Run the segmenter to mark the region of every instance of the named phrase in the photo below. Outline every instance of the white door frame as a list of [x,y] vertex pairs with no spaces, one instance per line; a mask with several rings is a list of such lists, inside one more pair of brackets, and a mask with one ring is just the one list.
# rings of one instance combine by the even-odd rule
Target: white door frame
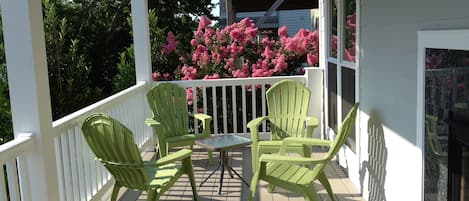
[[421,179],[421,183],[420,188],[422,199],[423,201],[424,193],[424,147],[425,143],[424,142],[424,127],[425,105],[425,54],[426,48],[446,49],[469,50],[469,28],[464,30],[438,30],[422,31],[418,31],[418,50],[417,87],[417,145],[421,152],[421,165],[420,169],[422,170]]
[[[348,68],[355,71],[355,101],[359,103],[359,58],[360,34],[360,0],[356,0],[356,22],[357,26],[356,31],[356,59],[354,63],[343,60],[343,54],[344,44],[343,40],[344,26],[344,18],[345,14],[344,3],[347,0],[335,0],[338,12],[337,15],[337,28],[338,48],[336,58],[329,56],[330,47],[331,21],[331,0],[323,0],[320,4],[321,15],[319,19],[323,20],[321,27],[322,28],[321,33],[324,34],[321,41],[321,53],[320,66],[325,69],[324,84],[324,107],[325,113],[324,122],[326,135],[330,137],[335,137],[335,133],[332,128],[328,127],[329,123],[328,113],[329,109],[328,100],[328,70],[327,70],[329,62],[336,64],[337,74],[337,120],[338,126],[341,126],[342,120],[342,103],[341,99],[342,91],[342,83],[341,74],[342,68]],[[356,127],[355,146],[355,154],[350,147],[346,146],[339,153],[339,163],[343,166],[348,166],[348,175],[356,186],[359,186],[359,170],[361,151],[360,145],[361,141],[360,124],[360,116],[358,113],[355,129]]]

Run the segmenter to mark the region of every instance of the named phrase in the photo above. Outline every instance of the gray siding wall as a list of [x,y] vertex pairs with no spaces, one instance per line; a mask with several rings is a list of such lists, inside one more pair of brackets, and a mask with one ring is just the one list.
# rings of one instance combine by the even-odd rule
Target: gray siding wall
[[[360,105],[363,115],[360,120],[361,127],[360,168],[366,170],[366,173],[360,172],[360,178],[367,179],[359,181],[362,192],[367,200],[422,200],[421,184],[423,171],[421,158],[422,152],[418,146],[416,129],[417,121],[417,74],[418,70],[417,61],[417,54],[418,44],[417,31],[424,30],[447,29],[469,29],[469,0],[449,0],[445,1],[437,0],[362,0],[360,7],[360,71]],[[378,133],[371,133],[370,128],[377,129],[370,123],[373,116],[379,116],[381,122],[378,126]],[[377,154],[376,149],[382,152]],[[366,116],[372,116],[368,120]]]
[[313,21],[312,10],[308,9],[306,9],[301,10],[286,10],[278,11],[279,19],[279,27],[285,26],[286,24],[288,28],[288,32],[289,36],[292,36],[298,32],[300,28],[303,28],[311,30],[313,29]]
[[401,136],[416,145],[416,117],[417,63],[417,31],[421,30],[442,29],[454,29],[469,28],[469,0],[450,0],[446,1],[436,0],[396,0],[392,1],[386,0],[362,0],[361,7],[361,21],[360,82],[360,99],[364,112],[376,111],[380,113],[386,126],[397,132]]

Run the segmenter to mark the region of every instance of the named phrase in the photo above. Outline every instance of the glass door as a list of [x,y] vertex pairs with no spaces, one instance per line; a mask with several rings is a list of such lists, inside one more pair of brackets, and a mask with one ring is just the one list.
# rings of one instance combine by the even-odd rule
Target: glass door
[[[458,201],[469,200],[467,182],[469,178],[468,173],[468,167],[469,121],[469,43],[460,42],[469,38],[469,30],[452,30],[448,31],[419,31],[419,66],[423,66],[423,71],[419,71],[419,84],[421,84],[418,101],[422,104],[422,111],[418,117],[421,124],[418,128],[421,134],[419,138],[423,161],[423,196],[425,201],[440,201],[453,200]],[[468,142],[462,142],[459,136],[466,136]]]

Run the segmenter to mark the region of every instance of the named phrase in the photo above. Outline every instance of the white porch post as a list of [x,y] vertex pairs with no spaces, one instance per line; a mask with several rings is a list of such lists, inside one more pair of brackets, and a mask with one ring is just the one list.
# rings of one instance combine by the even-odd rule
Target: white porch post
[[151,60],[151,49],[149,29],[148,8],[148,0],[131,0],[132,26],[133,30],[133,34],[135,57],[135,61],[136,81],[147,81],[147,83],[152,83],[151,75],[152,71]]
[[313,133],[313,137],[321,138],[323,133],[324,128],[324,121],[323,114],[324,104],[323,99],[324,97],[323,92],[324,88],[323,85],[323,81],[324,69],[319,68],[315,67],[306,67],[305,70],[306,85],[311,91],[311,96],[308,111],[308,115],[318,118],[319,122],[319,126],[315,129]]
[[26,132],[32,133],[35,140],[35,145],[30,153],[25,156],[26,163],[28,167],[20,167],[20,170],[26,170],[30,180],[29,187],[24,187],[30,190],[30,198],[37,200],[59,200],[58,191],[58,185],[56,165],[53,140],[50,136],[52,132],[52,118],[47,66],[41,0],[0,0],[2,14],[4,41],[6,52],[6,59],[7,63],[13,126],[15,137],[21,133]]

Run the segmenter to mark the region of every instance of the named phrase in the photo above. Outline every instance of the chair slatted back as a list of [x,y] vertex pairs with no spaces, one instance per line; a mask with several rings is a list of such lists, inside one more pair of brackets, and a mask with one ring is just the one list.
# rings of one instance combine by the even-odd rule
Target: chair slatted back
[[318,163],[318,164],[314,166],[313,171],[317,176],[319,172],[324,171],[324,169],[328,162],[332,160],[334,156],[335,156],[345,143],[354,127],[355,123],[356,115],[359,105],[359,103],[355,103],[355,104],[349,112],[343,121],[333,142],[329,150],[324,157],[324,162]]
[[132,188],[139,189],[145,189],[149,179],[145,172],[142,159],[138,148],[134,141],[132,132],[118,121],[107,115],[99,113],[89,116],[84,122],[82,126],[82,130],[87,143],[97,158],[97,159],[101,161],[107,169],[114,177],[119,184]]
[[272,133],[271,138],[274,140],[282,139],[286,137],[302,137],[305,129],[305,124],[304,124],[306,117],[311,94],[310,90],[301,83],[291,80],[283,80],[273,85],[266,93],[270,124],[270,126]]
[[336,136],[336,138],[333,142],[326,156],[327,159],[330,160],[337,154],[340,149],[345,143],[354,127],[355,123],[356,115],[359,105],[359,103],[355,103],[354,105],[347,115],[343,121],[341,126],[340,127]]
[[161,123],[159,134],[162,134],[168,137],[178,136],[183,135],[188,133],[188,120],[189,118],[187,109],[186,90],[174,84],[168,83],[160,83],[152,88],[147,94],[148,102],[153,113],[153,118]]

